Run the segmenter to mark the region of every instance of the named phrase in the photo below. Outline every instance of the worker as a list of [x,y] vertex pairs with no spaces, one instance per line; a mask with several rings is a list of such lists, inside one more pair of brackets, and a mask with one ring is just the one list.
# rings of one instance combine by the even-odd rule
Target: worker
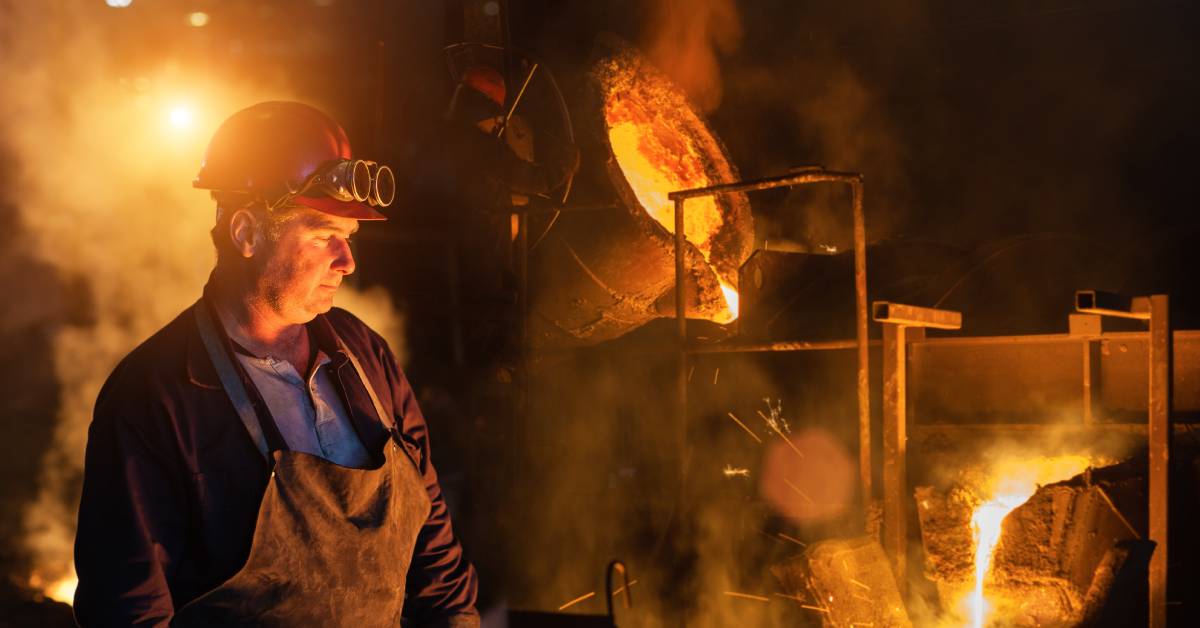
[[212,237],[218,259],[198,301],[123,358],[100,391],[89,432],[75,552],[79,582],[74,609],[80,626],[397,626],[478,627],[476,575],[457,540],[431,458],[427,427],[409,384],[384,339],[353,315],[331,305],[341,283],[356,268],[349,241],[362,221],[381,220],[395,193],[393,172],[386,166],[353,158],[344,129],[318,109],[297,102],[265,102],[235,113],[214,133],[194,186],[211,191],[218,210]]

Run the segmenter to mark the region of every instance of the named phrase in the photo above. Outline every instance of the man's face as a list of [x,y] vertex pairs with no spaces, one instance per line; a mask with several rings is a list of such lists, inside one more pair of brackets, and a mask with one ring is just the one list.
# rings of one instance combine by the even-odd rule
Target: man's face
[[350,236],[358,230],[358,220],[329,215],[307,208],[297,208],[298,215],[284,224],[275,243],[264,246],[264,256],[257,260],[257,291],[275,313],[289,323],[303,324],[330,310],[334,296],[343,278],[354,271],[355,266],[350,247]]

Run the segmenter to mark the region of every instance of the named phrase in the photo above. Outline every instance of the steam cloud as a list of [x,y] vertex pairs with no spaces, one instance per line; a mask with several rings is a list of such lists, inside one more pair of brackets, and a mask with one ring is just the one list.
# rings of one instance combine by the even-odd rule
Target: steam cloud
[[[88,21],[90,12],[66,0],[34,3],[16,2],[0,5],[0,70],[10,88],[0,102],[0,138],[16,165],[3,175],[5,200],[0,210],[17,212],[3,221],[17,224],[27,256],[9,269],[46,268],[62,282],[78,285],[85,298],[57,302],[50,281],[44,289],[27,289],[31,296],[24,305],[0,313],[11,320],[58,316],[74,323],[57,327],[51,338],[51,358],[59,392],[57,409],[46,407],[42,416],[12,417],[14,421],[53,421],[52,437],[36,475],[36,498],[22,511],[23,544],[33,581],[48,583],[72,577],[72,547],[87,430],[96,394],[118,360],[197,298],[215,259],[208,234],[215,210],[206,193],[190,186],[208,137],[225,116],[258,100],[287,98],[285,86],[249,88],[203,81],[176,65],[159,60],[141,76],[120,77],[110,57],[112,47]],[[359,293],[342,288],[354,312],[400,347],[402,323],[383,290]],[[84,309],[68,314],[46,310]]]
[[654,63],[688,94],[692,101],[705,113],[717,108],[721,102],[722,88],[718,55],[731,53],[740,45],[742,33],[740,16],[733,0],[656,0],[652,3],[642,38],[642,46]]

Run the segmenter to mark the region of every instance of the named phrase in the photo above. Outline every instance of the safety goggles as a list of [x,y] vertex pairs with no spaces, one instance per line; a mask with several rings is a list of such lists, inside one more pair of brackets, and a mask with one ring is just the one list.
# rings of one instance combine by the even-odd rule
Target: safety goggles
[[319,169],[297,189],[289,192],[290,197],[302,195],[306,196],[323,195],[345,202],[355,201],[368,204],[373,207],[387,207],[394,201],[396,190],[395,177],[390,167],[371,161],[359,159],[343,159],[331,162]]

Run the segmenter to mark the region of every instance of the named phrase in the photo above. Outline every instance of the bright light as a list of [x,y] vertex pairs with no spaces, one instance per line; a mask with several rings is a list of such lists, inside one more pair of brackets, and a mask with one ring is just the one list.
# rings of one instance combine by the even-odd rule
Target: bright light
[[1035,458],[1006,460],[994,470],[995,475],[992,498],[976,507],[971,520],[972,533],[975,546],[974,588],[968,597],[971,617],[968,625],[974,628],[983,628],[987,623],[989,611],[995,606],[988,599],[984,584],[991,567],[996,547],[1001,536],[1003,522],[1010,512],[1025,503],[1036,491],[1039,486],[1069,478],[1088,468],[1092,462],[1087,456],[1062,456],[1051,458]]
[[177,105],[170,110],[168,114],[168,121],[171,126],[178,129],[183,129],[190,128],[194,122],[194,114],[191,108],[186,105]]
[[732,319],[736,319],[739,314],[739,296],[737,290],[728,284],[722,279],[719,283],[724,296],[728,309],[732,316]]
[[115,8],[124,8],[130,6],[132,0],[105,0],[107,6]]
[[209,22],[210,19],[208,14],[204,12],[194,12],[189,14],[188,19],[190,25],[197,28],[206,26]]

